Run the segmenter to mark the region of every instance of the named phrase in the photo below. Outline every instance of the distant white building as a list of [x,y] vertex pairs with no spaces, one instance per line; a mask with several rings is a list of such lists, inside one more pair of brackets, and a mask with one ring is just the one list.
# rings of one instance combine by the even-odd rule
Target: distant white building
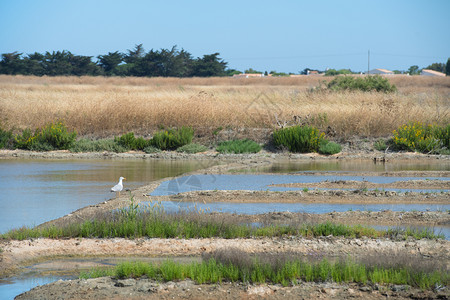
[[424,69],[422,70],[420,75],[425,76],[430,76],[441,77],[445,77],[446,75],[444,73],[432,70],[426,69]]
[[389,70],[377,68],[377,69],[370,70],[369,73],[370,74],[387,75],[393,75],[394,73],[394,72]]
[[234,74],[233,77],[236,78],[242,78],[259,77],[264,77],[264,74],[262,73],[251,73],[245,74],[247,73],[244,73],[240,74]]

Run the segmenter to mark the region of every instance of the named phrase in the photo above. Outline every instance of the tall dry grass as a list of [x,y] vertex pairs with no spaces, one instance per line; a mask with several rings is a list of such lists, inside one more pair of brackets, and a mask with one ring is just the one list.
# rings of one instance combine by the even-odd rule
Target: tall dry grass
[[277,120],[282,123],[293,124],[295,119],[306,120],[306,116],[326,115],[328,120],[317,125],[324,127],[330,126],[343,138],[354,135],[373,137],[390,135],[394,129],[412,120],[441,125],[448,124],[450,119],[450,78],[431,78],[404,76],[392,76],[390,81],[398,86],[399,92],[394,94],[349,92],[345,93],[314,93],[309,90],[328,78],[309,76],[290,78],[250,78],[246,79],[224,78],[146,78],[60,77],[4,76],[0,77],[0,104],[1,126],[18,131],[25,128],[38,128],[57,119],[63,120],[69,128],[77,130],[79,134],[103,137],[121,134],[131,131],[141,135],[147,135],[162,127],[192,126],[199,134],[208,135],[218,128],[241,130],[245,128],[277,128]]

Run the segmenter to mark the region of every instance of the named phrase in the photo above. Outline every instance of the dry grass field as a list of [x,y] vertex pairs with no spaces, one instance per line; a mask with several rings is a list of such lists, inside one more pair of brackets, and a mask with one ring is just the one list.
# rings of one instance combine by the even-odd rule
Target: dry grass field
[[232,129],[236,131],[255,128],[277,128],[279,123],[291,124],[305,122],[313,124],[323,129],[329,126],[336,131],[337,137],[344,138],[351,136],[370,137],[388,136],[399,126],[410,121],[418,121],[440,125],[448,124],[450,120],[450,78],[429,78],[396,75],[388,78],[399,89],[395,94],[351,92],[339,93],[310,92],[321,82],[332,78],[309,76],[290,78],[144,78],[58,77],[8,76],[0,75],[0,125],[5,129],[12,129],[16,132],[26,128],[34,129],[56,120],[63,120],[70,129],[74,129],[82,136],[107,137],[132,131],[139,135],[148,135],[162,127],[192,126],[198,134],[208,136],[218,129]]

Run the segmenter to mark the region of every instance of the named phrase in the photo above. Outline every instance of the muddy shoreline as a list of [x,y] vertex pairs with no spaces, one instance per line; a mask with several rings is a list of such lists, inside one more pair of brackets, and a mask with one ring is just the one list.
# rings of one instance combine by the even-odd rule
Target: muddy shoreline
[[[352,239],[329,237],[310,239],[295,237],[265,239],[151,239],[68,239],[64,240],[32,239],[21,241],[0,241],[1,252],[0,257],[1,277],[14,274],[33,262],[49,260],[56,257],[111,256],[140,256],[145,257],[170,256],[196,256],[225,247],[235,247],[250,253],[277,253],[290,252],[305,256],[309,253],[326,253],[327,257],[350,255],[355,257],[367,255],[409,255],[419,260],[438,261],[445,264],[450,270],[450,242],[443,240],[420,240],[394,241],[386,239]],[[379,289],[356,286],[352,284],[332,284],[304,283],[302,289],[298,286],[286,288],[266,285],[259,286],[225,283],[218,285],[196,285],[189,281],[170,283],[156,283],[145,279],[122,285],[118,290],[117,280],[109,278],[85,280],[60,281],[34,289],[21,295],[16,299],[47,299],[50,295],[66,299],[93,297],[116,299],[129,298],[131,292],[135,299],[181,298],[182,295],[200,299],[221,297],[231,299],[267,297],[281,299],[287,295],[303,297],[339,299],[345,297],[380,299],[388,296],[401,299],[422,295],[430,298],[449,297],[448,289],[438,292],[423,292],[413,289],[393,290],[390,286]],[[317,187],[350,188],[354,191],[323,191],[312,189],[307,191],[285,192],[213,191],[189,192],[173,196],[148,196],[163,181],[168,179],[161,179],[132,191],[136,203],[150,201],[225,202],[244,203],[254,202],[303,203],[402,203],[449,204],[449,193],[402,193],[379,191],[369,191],[361,187],[359,183],[350,182],[318,183]],[[264,152],[250,155],[221,155],[212,152],[190,155],[173,152],[152,154],[134,153],[71,153],[64,151],[55,151],[50,153],[0,150],[0,159],[207,159],[214,158],[227,163],[182,175],[211,174],[235,174],[269,165],[281,159],[293,161],[312,160],[371,160],[375,163],[387,163],[391,161],[450,162],[450,157],[407,153],[345,153],[329,157],[312,154],[296,154]],[[395,212],[387,210],[380,212],[350,211],[321,214],[291,213],[287,212],[247,215],[212,213],[217,216],[242,222],[260,222],[266,224],[280,224],[304,222],[333,222],[347,224],[450,226],[450,211],[428,212]],[[129,205],[129,195],[123,195],[119,198],[82,208],[58,219],[45,223],[39,226],[59,225],[88,220],[101,213]],[[406,172],[385,172],[383,176],[415,176],[450,177],[450,171]],[[426,185],[435,189],[448,189],[448,183],[420,181],[411,184],[422,188]],[[358,172],[357,175],[371,176],[374,172]]]

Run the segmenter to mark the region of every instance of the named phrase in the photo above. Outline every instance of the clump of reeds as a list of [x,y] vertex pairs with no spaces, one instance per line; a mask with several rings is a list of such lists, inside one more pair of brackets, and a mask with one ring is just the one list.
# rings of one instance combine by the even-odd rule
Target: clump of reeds
[[166,281],[183,280],[188,278],[193,280],[198,284],[206,283],[239,282],[259,284],[264,283],[281,284],[285,286],[300,284],[302,282],[326,282],[349,283],[353,282],[363,284],[371,283],[388,284],[398,284],[407,285],[424,289],[431,289],[437,286],[448,285],[450,277],[445,270],[437,269],[430,271],[418,270],[403,266],[390,267],[372,266],[355,262],[349,259],[332,262],[326,259],[315,262],[308,262],[297,258],[291,259],[272,259],[267,260],[267,256],[259,256],[251,257],[245,252],[231,249],[232,256],[222,254],[227,251],[209,254],[201,263],[180,264],[171,260],[167,260],[158,265],[140,262],[122,262],[113,269],[103,270],[96,269],[81,274],[80,278],[89,278],[105,276],[113,276],[117,278],[139,278],[144,276],[160,281]]

